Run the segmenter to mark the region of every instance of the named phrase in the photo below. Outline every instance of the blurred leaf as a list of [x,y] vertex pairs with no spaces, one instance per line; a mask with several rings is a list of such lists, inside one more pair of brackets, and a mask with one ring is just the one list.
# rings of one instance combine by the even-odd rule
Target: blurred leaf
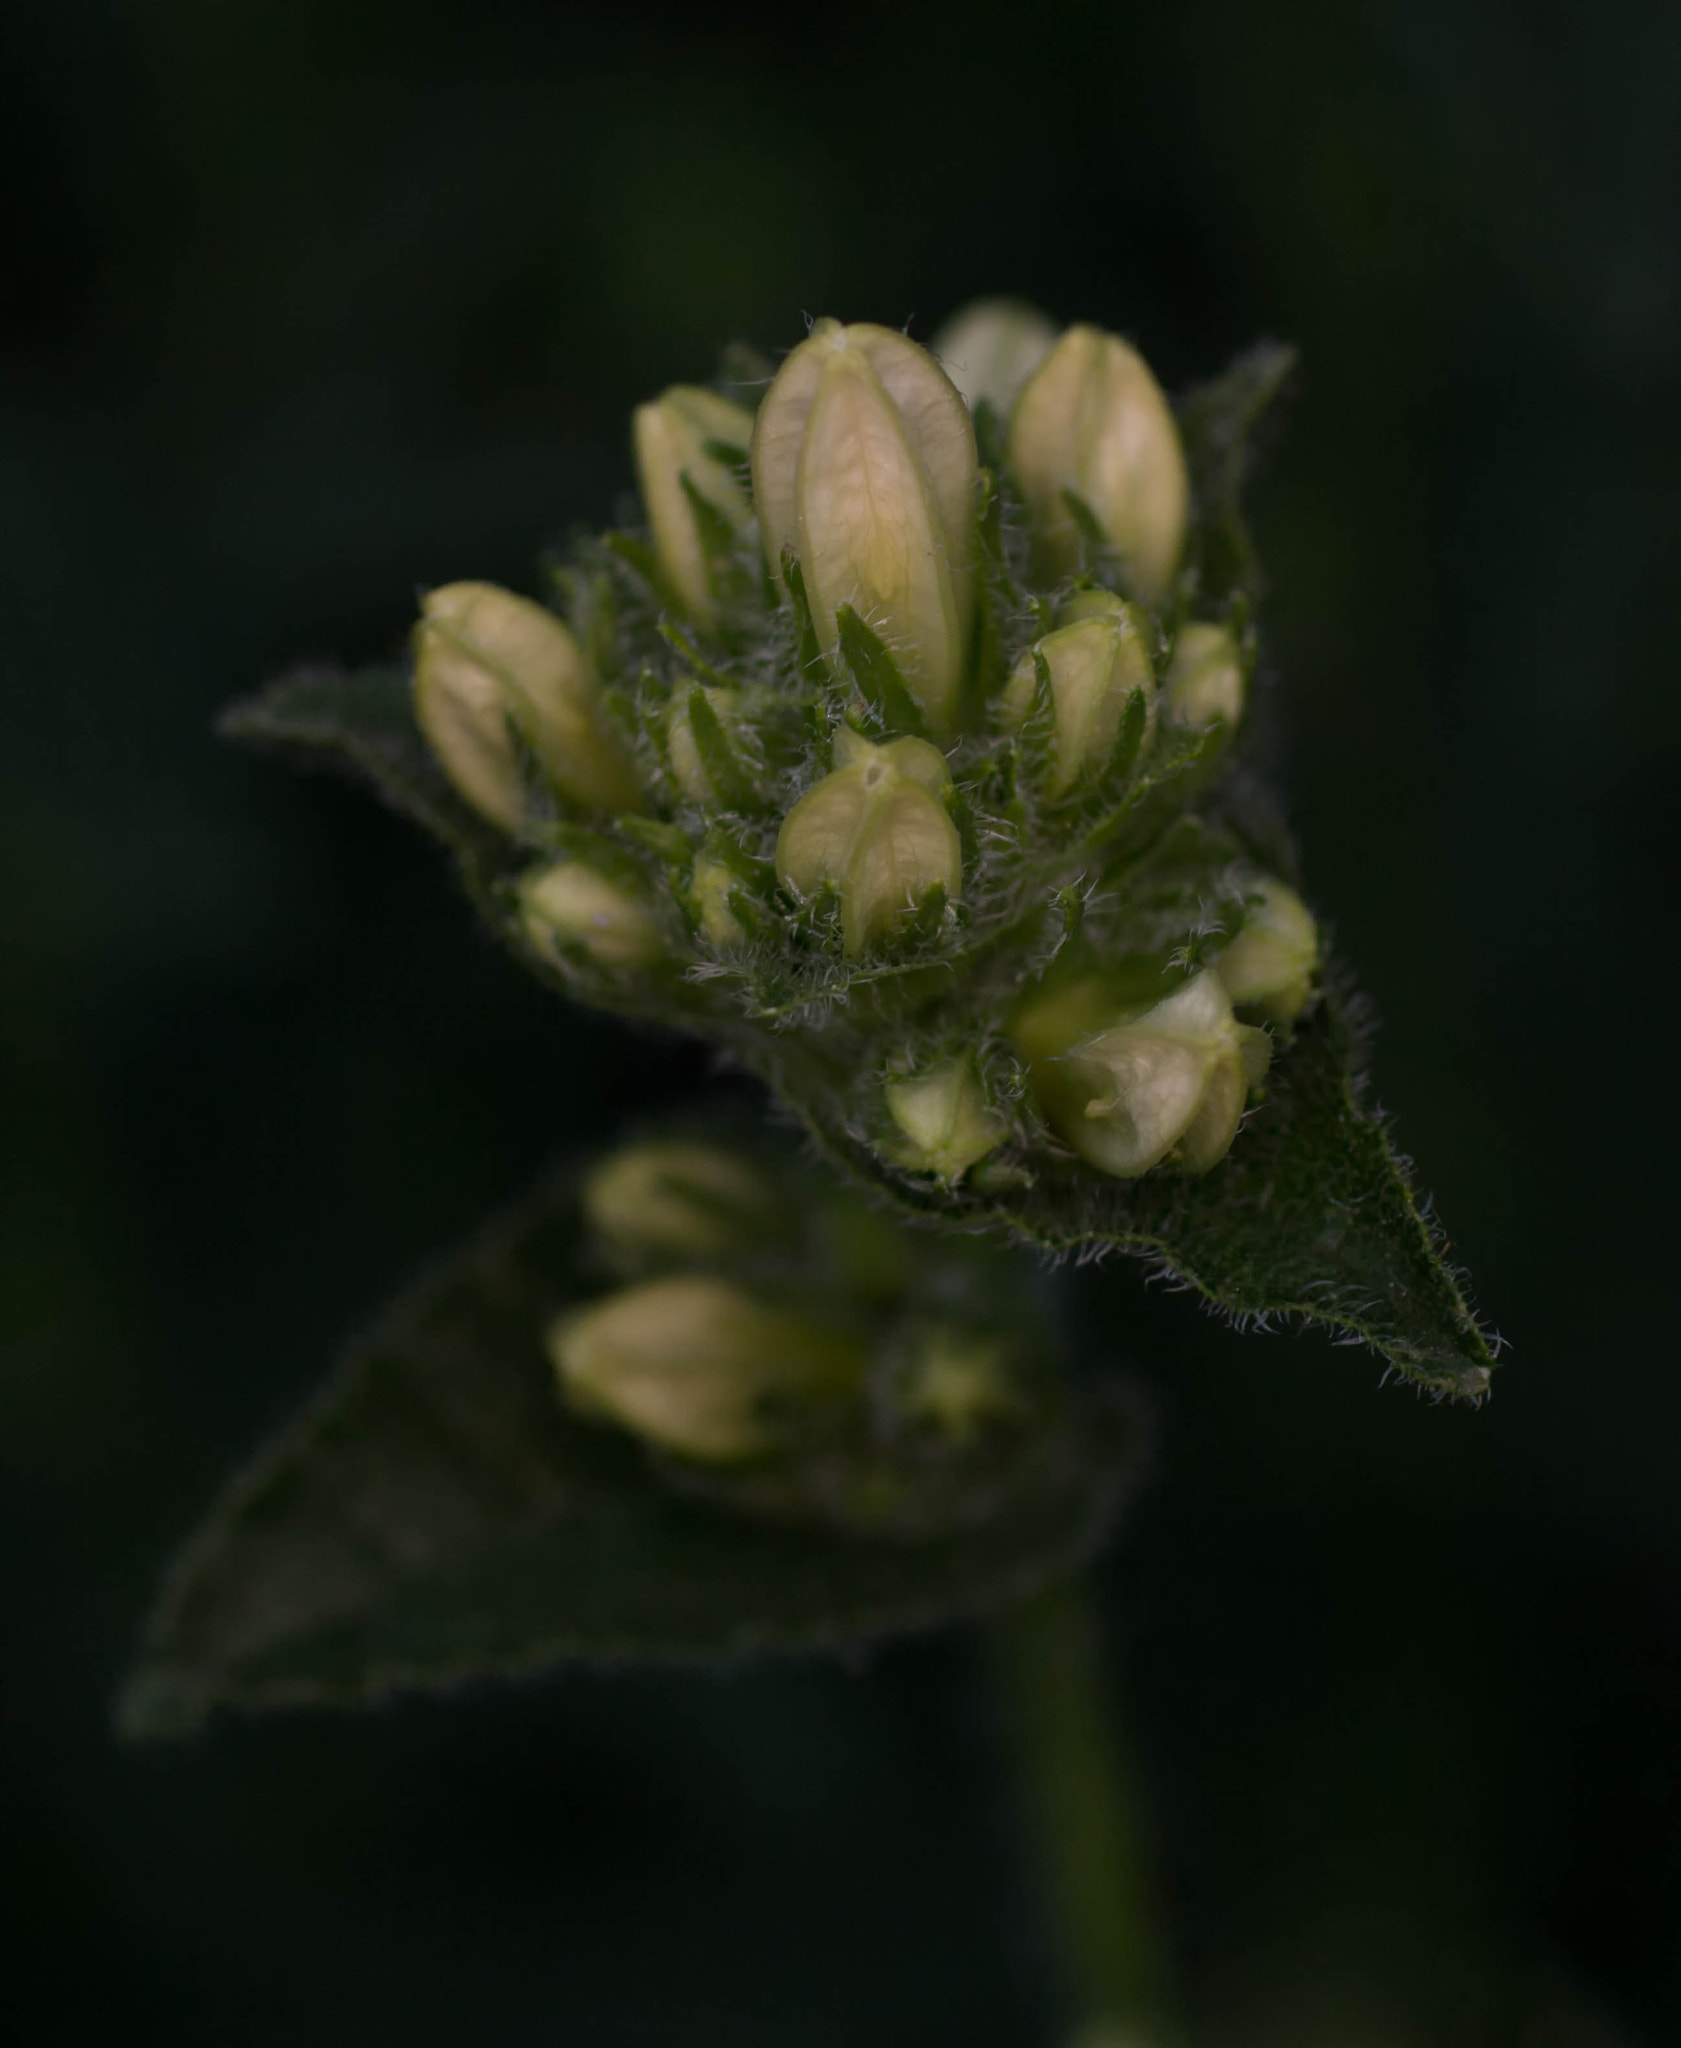
[[308,1409],[230,1490],[170,1574],[119,1711],[124,1729],[138,1737],[191,1730],[216,1706],[346,1701],[564,1662],[730,1658],[763,1649],[821,1649],[943,1622],[1023,1594],[1084,1558],[1105,1532],[1136,1454],[1135,1417],[1110,1397],[1094,1397],[1039,1447],[993,1519],[925,1542],[875,1542],[757,1522],[684,1500],[627,1437],[574,1419],[557,1399],[541,1336],[552,1315],[601,1283],[582,1257],[570,1181],[557,1179],[401,1297]]
[[1235,590],[1253,595],[1261,581],[1258,561],[1241,509],[1241,492],[1253,458],[1256,429],[1281,392],[1297,361],[1296,350],[1285,344],[1262,342],[1238,357],[1222,375],[1191,390],[1178,411],[1190,469],[1195,516],[1191,545],[1204,593],[1217,598]]

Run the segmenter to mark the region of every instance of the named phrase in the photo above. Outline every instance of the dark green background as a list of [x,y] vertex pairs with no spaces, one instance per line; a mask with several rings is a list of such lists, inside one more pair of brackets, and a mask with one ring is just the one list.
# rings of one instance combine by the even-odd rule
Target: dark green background
[[1310,892],[1383,1011],[1376,1076],[1512,1359],[1481,1413],[1381,1389],[1370,1357],[1297,1336],[1237,1337],[1124,1270],[1081,1277],[1093,1351],[1131,1362],[1161,1394],[1160,1469],[1106,1575],[1183,1963],[1208,2041],[1282,2048],[1594,2048],[1681,2035],[1681,1393],[1674,1356],[1675,917],[1681,736],[1681,13],[1671,5],[1249,4],[664,10],[375,0],[12,0],[6,77],[0,523],[4,632],[0,1469],[5,1495],[8,2008],[42,2044],[148,2024],[172,2043],[1048,2043],[1046,1968],[971,1647],[959,1640],[711,1679],[574,1677],[360,1718],[227,1726],[196,1747],[125,1752],[107,1734],[108,1703],[158,1567],[218,1481],[316,1379],[339,1332],[555,1151],[705,1081],[698,1054],[560,1010],[487,950],[430,849],[359,796],[217,748],[213,711],[299,655],[380,656],[400,641],[418,585],[466,575],[524,582],[542,540],[609,512],[628,483],[627,408],[737,335],[786,346],[815,312],[931,327],[967,294],[1006,287],[1134,334],[1172,385],[1270,332],[1305,352],[1290,425],[1255,500]]

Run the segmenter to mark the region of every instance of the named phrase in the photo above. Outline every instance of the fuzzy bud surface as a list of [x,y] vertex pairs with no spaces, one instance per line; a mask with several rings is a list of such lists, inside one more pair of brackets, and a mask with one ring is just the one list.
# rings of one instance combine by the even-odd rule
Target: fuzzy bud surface
[[528,803],[515,734],[522,740],[555,790],[568,802],[591,812],[622,813],[643,809],[643,798],[627,752],[602,719],[594,674],[578,642],[562,622],[542,606],[488,583],[460,582],[432,590],[425,599],[416,632],[413,700],[416,719],[433,754],[461,794],[485,817],[512,834],[523,829]]
[[1123,340],[1090,325],[1069,328],[1020,394],[1010,430],[1009,457],[1035,518],[1041,570],[1050,581],[1081,566],[1083,535],[1066,495],[1072,493],[1083,503],[1120,559],[1131,594],[1156,607],[1165,600],[1177,572],[1189,515],[1189,475],[1176,424],[1158,383],[1142,357]]

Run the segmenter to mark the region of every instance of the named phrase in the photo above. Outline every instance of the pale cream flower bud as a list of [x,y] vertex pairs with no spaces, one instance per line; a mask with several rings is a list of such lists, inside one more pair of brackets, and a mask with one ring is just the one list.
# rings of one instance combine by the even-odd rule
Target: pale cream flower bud
[[596,812],[641,811],[644,801],[627,751],[602,719],[595,677],[582,650],[566,626],[544,607],[488,583],[461,582],[435,589],[425,598],[415,636],[414,707],[417,722],[436,759],[461,793],[481,814],[511,833],[521,830],[527,809],[516,732],[557,791],[571,803]]
[[709,1144],[675,1139],[636,1144],[606,1157],[586,1179],[582,1203],[587,1221],[619,1250],[639,1255],[715,1259],[761,1240],[775,1216],[776,1195],[766,1178],[743,1159]]
[[1170,1158],[1186,1172],[1204,1172],[1225,1155],[1237,1131],[1249,1088],[1263,1077],[1271,1053],[1266,1033],[1238,1024],[1218,975],[1206,970],[1151,1007],[1077,1039],[1065,1049],[1036,1058],[1031,1070],[1035,1091],[1056,1130],[1090,1163],[1115,1176],[1133,1178]]
[[1308,1003],[1319,950],[1317,924],[1300,898],[1281,881],[1268,877],[1253,885],[1245,921],[1237,935],[1216,960],[1214,969],[1234,1006],[1252,1006],[1280,1023],[1292,1023]]
[[838,608],[849,605],[886,645],[931,730],[944,733],[953,726],[966,670],[975,602],[974,529],[978,467],[972,422],[958,392],[930,354],[891,329],[824,319],[782,365],[756,416],[752,455],[754,497],[767,559],[779,577],[785,548],[797,555],[822,650],[833,662],[839,643]]
[[522,920],[527,937],[538,950],[560,958],[563,943],[580,946],[596,965],[617,970],[654,966],[667,956],[659,928],[648,908],[625,889],[580,861],[562,858],[523,877],[519,891]]
[[905,1141],[893,1154],[899,1164],[934,1174],[947,1183],[957,1183],[970,1168],[998,1146],[1009,1132],[1006,1120],[988,1105],[978,1074],[969,1060],[949,1060],[917,1076],[885,1083],[884,1096],[888,1110]]
[[1175,644],[1164,691],[1164,707],[1169,717],[1185,724],[1206,725],[1218,719],[1234,727],[1241,717],[1245,696],[1245,675],[1242,655],[1235,635],[1227,625],[1192,621],[1181,628]]
[[1035,521],[1040,572],[1052,580],[1079,567],[1084,542],[1066,493],[1082,501],[1119,557],[1132,594],[1153,605],[1161,604],[1170,590],[1183,548],[1189,508],[1189,475],[1177,428],[1162,391],[1142,357],[1125,342],[1090,325],[1070,327],[1022,392],[1011,424],[1009,457]]
[[633,442],[639,482],[660,564],[672,589],[689,616],[705,626],[715,623],[718,614],[713,582],[717,568],[688,490],[714,508],[733,532],[745,527],[753,514],[746,490],[732,469],[707,450],[708,442],[748,451],[754,420],[747,410],[702,387],[678,385],[668,388],[659,399],[636,408],[633,418]]
[[1149,649],[1153,629],[1140,609],[1102,592],[1083,593],[1070,609],[1075,619],[1040,639],[1016,664],[999,707],[1004,724],[1019,728],[1031,710],[1037,684],[1037,656],[1043,657],[1050,676],[1057,739],[1046,793],[1056,798],[1104,769],[1112,757],[1129,698],[1142,694],[1145,710],[1144,743],[1155,725],[1156,691]]
[[658,1447],[685,1458],[723,1464],[762,1457],[778,1450],[813,1407],[846,1397],[858,1387],[865,1362],[856,1345],[790,1315],[764,1307],[739,1287],[714,1277],[688,1275],[660,1279],[627,1289],[553,1324],[546,1342],[563,1394],[574,1407],[610,1417]]
[[984,401],[1006,420],[1022,388],[1055,346],[1059,330],[1046,316],[1028,303],[1008,298],[993,298],[970,302],[945,323],[929,345],[972,411]]
[[732,951],[745,943],[748,935],[730,903],[731,892],[741,887],[742,878],[727,862],[713,855],[703,854],[695,860],[691,888],[692,908],[704,936],[718,951]]
[[795,804],[780,828],[774,860],[779,878],[807,897],[832,884],[839,892],[845,949],[854,955],[887,937],[936,885],[954,899],[961,888],[961,846],[945,800],[952,783],[943,754],[929,742],[907,737],[877,746],[843,726],[835,734],[835,769]]

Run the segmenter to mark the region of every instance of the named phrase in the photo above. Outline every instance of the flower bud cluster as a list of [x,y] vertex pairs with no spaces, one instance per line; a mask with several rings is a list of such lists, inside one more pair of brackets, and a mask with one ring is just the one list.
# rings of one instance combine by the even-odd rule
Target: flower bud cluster
[[581,1209],[587,1239],[580,1270],[614,1269],[622,1284],[555,1317],[544,1338],[561,1401],[572,1414],[637,1438],[677,1483],[729,1507],[884,1537],[921,1538],[1001,1505],[1012,1472],[1059,1421],[1060,1390],[1028,1274],[1005,1257],[907,1239],[875,1211],[779,1154],[688,1136],[647,1139],[608,1156],[584,1181]]
[[[432,591],[416,631],[412,702],[420,735],[467,808],[505,837],[488,893],[512,943],[582,999],[707,1034],[783,1089],[872,1172],[952,1201],[1073,1154],[1102,1175],[1209,1171],[1234,1141],[1270,1058],[1311,1007],[1320,963],[1316,923],[1251,834],[1237,776],[1255,644],[1246,591],[1211,587],[1197,468],[1153,373],[1130,343],[1085,324],[1060,332],[1032,309],[1004,300],[959,315],[930,352],[891,328],[821,319],[777,367],[721,390],[678,384],[636,411],[631,435],[647,528],[583,543],[543,604],[481,583]],[[762,1324],[760,1352],[792,1357],[782,1325]]]

